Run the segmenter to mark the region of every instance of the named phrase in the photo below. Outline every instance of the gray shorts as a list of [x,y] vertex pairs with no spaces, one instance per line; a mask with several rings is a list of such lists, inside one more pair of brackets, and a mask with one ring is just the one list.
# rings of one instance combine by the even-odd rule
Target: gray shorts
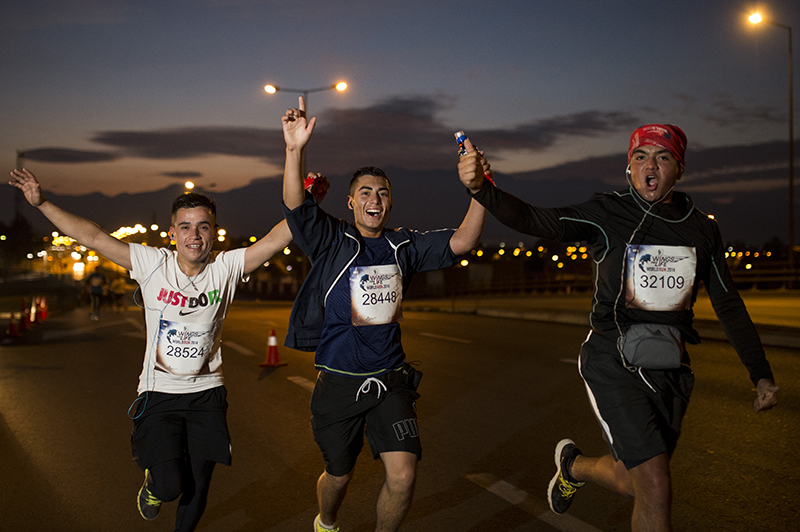
[[594,332],[581,347],[579,359],[579,370],[584,381],[591,404],[615,459],[623,461],[628,469],[666,451],[671,458],[680,434],[681,425],[691,395],[694,382],[694,375],[688,363],[675,370],[639,370],[633,373],[622,365],[615,343]]
[[420,396],[399,378],[399,372],[390,372],[377,378],[387,386],[386,390],[381,389],[380,398],[377,392],[378,384],[371,381],[369,391],[356,395],[365,382],[365,378],[353,378],[320,371],[311,400],[311,424],[314,438],[322,453],[326,472],[335,476],[343,476],[352,470],[363,447],[363,441],[365,432],[375,460],[384,452],[402,451],[414,454],[421,460],[421,446],[417,422],[416,401]]

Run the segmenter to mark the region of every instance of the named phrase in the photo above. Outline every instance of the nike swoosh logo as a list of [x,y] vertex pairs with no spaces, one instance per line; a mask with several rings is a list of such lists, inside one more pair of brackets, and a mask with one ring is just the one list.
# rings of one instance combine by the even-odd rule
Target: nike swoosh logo
[[179,315],[181,316],[185,316],[194,313],[201,309],[196,309],[191,311],[185,312],[182,310],[179,311]]

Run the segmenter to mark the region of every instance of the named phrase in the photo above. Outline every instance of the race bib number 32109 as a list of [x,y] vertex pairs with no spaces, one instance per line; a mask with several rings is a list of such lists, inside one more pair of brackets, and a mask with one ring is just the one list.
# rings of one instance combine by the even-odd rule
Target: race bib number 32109
[[690,310],[691,300],[695,280],[697,259],[695,247],[678,246],[641,245],[627,247],[626,307],[650,311],[669,311]]
[[352,324],[356,326],[385,324],[402,321],[402,275],[397,265],[380,265],[382,266],[355,267],[351,270],[349,279],[351,298]]

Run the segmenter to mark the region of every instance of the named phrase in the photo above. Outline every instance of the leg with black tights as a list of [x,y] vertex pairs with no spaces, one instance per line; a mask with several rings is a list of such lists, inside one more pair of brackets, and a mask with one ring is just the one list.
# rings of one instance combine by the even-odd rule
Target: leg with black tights
[[199,522],[205,510],[212,476],[216,462],[203,459],[194,459],[190,458],[185,465],[187,470],[184,476],[184,490],[178,506],[175,532],[192,532]]
[[175,532],[188,532],[193,531],[199,522],[205,509],[212,475],[215,466],[215,462],[202,459],[195,459],[187,458],[187,460],[173,460],[157,465],[150,469],[150,474],[152,479],[150,490],[154,496],[165,502],[173,501],[181,496],[177,512]]

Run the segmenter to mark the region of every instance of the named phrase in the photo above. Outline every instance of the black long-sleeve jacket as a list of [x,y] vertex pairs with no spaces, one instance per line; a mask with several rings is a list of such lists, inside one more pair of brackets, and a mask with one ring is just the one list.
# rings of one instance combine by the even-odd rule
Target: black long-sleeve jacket
[[[638,323],[655,323],[672,325],[681,331],[686,342],[696,344],[701,340],[693,325],[693,312],[690,307],[695,303],[700,279],[704,283],[715,311],[728,337],[755,384],[762,378],[774,379],[760,339],[742,300],[734,285],[725,260],[725,251],[717,222],[697,209],[689,196],[675,191],[671,203],[649,204],[632,189],[593,195],[588,202],[562,208],[537,208],[486,182],[474,197],[502,223],[520,232],[551,240],[565,242],[586,242],[593,260],[594,294],[590,322],[593,330],[613,340],[629,326]],[[669,249],[692,250],[696,255],[695,277],[692,281],[690,300],[681,310],[647,310],[629,304],[628,297],[634,287],[649,283],[676,283],[667,275],[653,275],[655,257],[644,255],[637,262],[629,260],[631,248],[650,245],[652,249],[662,245]]]

